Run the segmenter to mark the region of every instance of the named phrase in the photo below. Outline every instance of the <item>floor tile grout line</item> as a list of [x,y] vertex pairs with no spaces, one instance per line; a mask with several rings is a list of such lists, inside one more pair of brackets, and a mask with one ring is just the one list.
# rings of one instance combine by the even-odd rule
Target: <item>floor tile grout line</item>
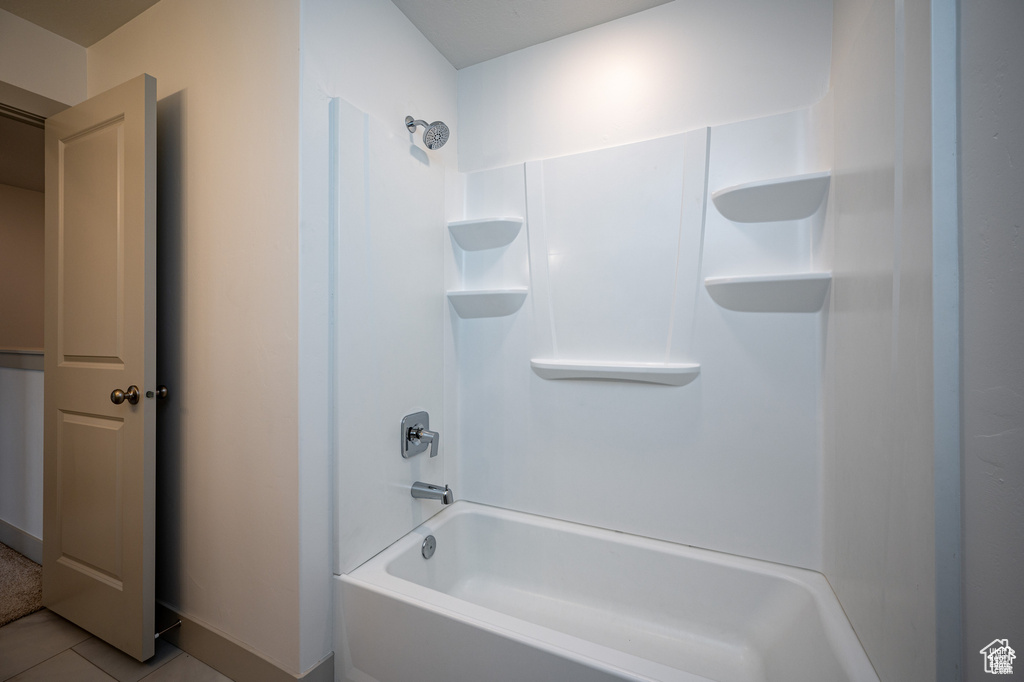
[[[173,656],[138,681],[139,682],[144,682],[159,671],[165,665],[178,658],[183,654],[188,654],[179,648],[179,653]],[[200,664],[209,668],[217,673],[224,675],[221,673],[199,659],[192,656],[192,659]],[[235,682],[225,675],[224,677],[230,681],[228,682]]]
[[74,649],[70,647],[64,651],[70,651],[74,655],[82,659],[85,663],[94,668],[114,682],[118,682],[118,680],[114,677],[88,659],[77,652],[73,650]]
[[80,658],[89,665],[95,668],[115,682],[119,682],[116,679],[84,657],[72,650],[77,645],[72,645],[33,665],[7,678],[0,682],[8,682],[36,668],[69,651],[74,655]]
[[[75,647],[82,645],[90,640],[95,639],[102,642],[103,640],[90,633],[86,632],[86,637],[67,646],[61,650],[23,670],[17,672],[10,676],[4,678],[1,682],[9,682],[15,678],[35,668],[68,651],[70,651],[90,665],[115,682],[120,682],[117,678],[98,665],[83,654],[75,650]],[[143,682],[148,679],[169,663],[173,661],[186,652],[178,647],[174,647],[177,652],[146,673],[144,677],[139,678],[138,682]],[[19,618],[12,622],[0,627],[1,630],[21,619]],[[58,614],[51,612],[53,615],[62,620],[66,620]],[[204,666],[211,667],[198,659],[194,659]],[[23,618],[33,615],[37,611],[32,614],[26,614]]]
[[180,655],[184,653],[180,648],[174,647],[177,649],[177,653],[163,661],[144,676],[137,681],[139,682],[143,682],[173,660],[177,659]]
[[[21,671],[17,672],[10,676],[4,678],[1,682],[9,682],[14,679],[66,652],[70,651],[80,658],[115,682],[120,682],[118,679],[102,668],[86,656],[75,650],[75,647],[80,646],[93,639],[103,642],[100,638],[86,631],[86,637],[69,645],[63,649]],[[178,653],[162,662],[159,666],[148,672],[145,677],[148,677],[183,652],[178,648]],[[0,630],[21,620],[20,618],[4,625],[0,626]],[[51,612],[55,616],[69,623],[71,623],[58,614]],[[26,614],[23,618],[33,615],[37,611],[32,614]],[[139,682],[144,678],[140,678]]]
[[47,662],[67,651],[72,647],[67,647],[40,661],[23,670],[20,671],[4,679],[2,682],[8,682],[34,668]]
[[[137,680],[141,682],[175,659],[184,652],[179,647],[174,647],[176,652],[161,662],[150,670],[142,677]],[[75,650],[75,653],[83,658],[112,678],[120,682],[118,678],[83,653]],[[140,665],[147,665],[146,661],[138,661],[127,654],[115,649],[116,653],[121,655]],[[93,639],[105,644],[109,644],[100,638],[94,635],[89,638],[73,646],[80,646]]]

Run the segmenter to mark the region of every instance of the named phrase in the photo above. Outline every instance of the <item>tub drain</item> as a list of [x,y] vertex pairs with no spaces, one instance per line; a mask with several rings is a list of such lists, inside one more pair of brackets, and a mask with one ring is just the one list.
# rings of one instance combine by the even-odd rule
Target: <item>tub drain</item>
[[425,559],[429,559],[433,556],[436,546],[436,541],[433,535],[428,535],[423,541],[421,545],[421,551],[422,555]]

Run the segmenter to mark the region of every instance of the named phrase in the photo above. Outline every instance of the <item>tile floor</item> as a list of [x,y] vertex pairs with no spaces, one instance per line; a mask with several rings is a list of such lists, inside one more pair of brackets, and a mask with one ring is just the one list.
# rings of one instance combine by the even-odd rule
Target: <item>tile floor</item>
[[137,682],[141,680],[148,682],[230,682],[230,679],[165,641],[157,640],[154,657],[142,664],[48,610],[43,609],[0,628],[0,682],[70,681],[77,682]]

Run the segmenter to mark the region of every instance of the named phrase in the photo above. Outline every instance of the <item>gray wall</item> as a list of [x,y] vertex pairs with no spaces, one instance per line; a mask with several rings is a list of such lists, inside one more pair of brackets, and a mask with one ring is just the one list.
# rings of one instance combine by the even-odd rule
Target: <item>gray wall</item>
[[1024,123],[1024,4],[1017,0],[962,0],[960,7],[960,73],[962,232],[963,394],[964,680],[991,679],[984,672],[980,649],[996,638],[1007,638],[1018,653],[1013,672],[1024,675],[1024,473]]
[[932,252],[930,102],[930,3],[926,0],[837,0],[834,6],[832,82],[835,103],[834,222],[833,280],[826,340],[825,407],[825,496],[826,574],[882,682],[931,681],[936,679],[935,554],[932,333]]

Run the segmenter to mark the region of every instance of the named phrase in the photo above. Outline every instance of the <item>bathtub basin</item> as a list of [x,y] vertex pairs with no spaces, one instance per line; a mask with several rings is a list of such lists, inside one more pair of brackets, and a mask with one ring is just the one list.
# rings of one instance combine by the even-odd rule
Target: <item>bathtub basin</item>
[[[349,574],[337,577],[339,679],[354,682],[476,682],[537,680],[578,681],[630,680],[748,682],[773,680],[858,682],[878,679],[824,576],[814,572],[461,501],[443,511]],[[422,557],[421,543],[432,534],[437,546],[430,560]]]

